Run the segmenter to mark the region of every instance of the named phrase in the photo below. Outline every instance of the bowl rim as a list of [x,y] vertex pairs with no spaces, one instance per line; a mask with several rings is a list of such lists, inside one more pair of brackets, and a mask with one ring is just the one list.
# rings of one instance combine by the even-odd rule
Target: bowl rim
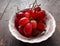
[[44,39],[36,41],[28,41],[21,39],[17,37],[15,36],[17,35],[12,34],[14,33],[10,31],[13,30],[11,29],[10,22],[12,18],[12,15],[9,21],[8,28],[9,26],[9,30],[11,33],[13,37],[14,36],[17,40],[23,41],[21,42],[33,43],[38,43],[46,40],[52,36],[55,31],[56,26],[56,22],[54,18],[51,13],[50,13],[46,10],[45,9],[46,13],[47,13],[51,16],[54,22],[53,21],[54,27],[54,28],[52,32],[51,31],[50,35],[47,35],[49,36],[44,38]]

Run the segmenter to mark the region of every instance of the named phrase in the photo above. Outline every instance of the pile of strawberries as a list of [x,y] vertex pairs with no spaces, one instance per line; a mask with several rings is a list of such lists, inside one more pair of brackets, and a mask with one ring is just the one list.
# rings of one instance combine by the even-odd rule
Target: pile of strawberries
[[[45,22],[46,24],[46,14],[44,10],[43,11],[39,5],[38,6],[26,9],[20,11],[16,13],[15,20],[14,18],[14,23],[16,28],[19,32],[21,34],[24,36],[29,37],[33,37],[39,35],[41,31],[42,32],[45,31],[45,26],[46,28],[45,24],[46,26]],[[35,1],[36,3],[36,0]]]

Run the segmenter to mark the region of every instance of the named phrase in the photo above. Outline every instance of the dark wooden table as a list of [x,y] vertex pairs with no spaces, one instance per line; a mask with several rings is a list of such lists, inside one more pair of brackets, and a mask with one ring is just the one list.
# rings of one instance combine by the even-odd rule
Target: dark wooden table
[[[18,4],[19,5],[21,9],[22,7],[24,8],[28,5],[25,5],[33,2],[33,0],[0,0],[0,46],[60,46],[60,0],[38,0],[38,3],[41,3],[41,7],[45,9],[51,13],[54,17],[56,21],[56,30],[52,37],[45,41],[40,43],[34,44],[22,43],[24,42],[19,41],[15,38],[13,37],[9,31],[8,24],[8,22],[10,18],[13,14],[14,11]],[[25,2],[25,3],[24,4],[24,2]],[[25,6],[23,6],[23,5],[24,5]]]

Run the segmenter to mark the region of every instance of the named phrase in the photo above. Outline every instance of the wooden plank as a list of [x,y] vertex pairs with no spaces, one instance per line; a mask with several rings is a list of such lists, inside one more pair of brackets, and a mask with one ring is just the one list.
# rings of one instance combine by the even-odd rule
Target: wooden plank
[[[19,5],[21,9],[25,8],[27,6],[24,6],[28,3],[23,3],[26,1],[19,0],[21,1],[15,0],[11,0],[11,2],[6,10],[2,19],[3,20],[9,20],[9,18],[13,15],[13,11],[14,13],[16,9],[18,5]],[[13,4],[13,2],[14,2],[14,3]]]
[[[60,23],[60,18],[59,18],[59,15],[60,15],[60,10],[59,10],[60,8],[59,7],[60,7],[59,3],[60,4],[60,0],[51,0],[49,2],[48,1],[46,5],[42,6],[42,8],[43,8],[49,11],[49,12],[51,12],[55,18],[57,22],[57,28],[56,28],[56,31],[53,36],[49,39],[47,41],[41,43],[38,43],[38,44],[27,44],[27,43],[23,43],[24,42],[19,41],[11,35],[11,33],[9,32],[9,28],[8,28],[8,21],[13,14],[15,12],[16,8],[17,5],[23,6],[24,5],[24,7],[23,8],[25,8],[26,4],[30,1],[30,2],[34,2],[30,0],[27,3],[24,3],[22,5],[20,5],[22,2],[25,2],[26,0],[23,1],[23,0],[11,0],[11,2],[9,4],[6,10],[6,9],[2,19],[0,20],[0,46],[60,46],[60,28],[58,28],[58,27],[60,27],[59,24]],[[41,1],[42,5],[48,0],[44,0],[44,1],[38,0]],[[56,1],[58,1],[56,2]],[[25,4],[25,5],[24,5]],[[22,8],[22,7],[21,7]],[[59,14],[58,14],[59,13]],[[58,15],[58,16],[57,16]]]
[[0,19],[2,15],[2,14],[1,12],[0,15]]
[[0,0],[0,19],[2,17],[10,1],[8,0]]
[[45,9],[51,13],[54,17],[57,23],[60,23],[60,19],[59,21],[60,17],[60,7],[59,9],[60,5],[60,0],[53,0],[55,1],[51,0],[50,1],[46,3],[43,7]]

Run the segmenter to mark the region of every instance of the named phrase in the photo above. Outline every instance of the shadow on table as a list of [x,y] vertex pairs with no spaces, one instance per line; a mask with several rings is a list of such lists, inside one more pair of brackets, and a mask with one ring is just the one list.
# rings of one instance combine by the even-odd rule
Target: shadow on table
[[60,37],[60,33],[57,28],[56,30],[52,37],[51,37],[47,40],[43,42],[39,43],[33,44],[24,43],[20,41],[15,39],[13,36],[12,41],[10,44],[10,46],[60,46],[59,42],[60,44],[60,40],[59,37],[60,39],[59,35]]

